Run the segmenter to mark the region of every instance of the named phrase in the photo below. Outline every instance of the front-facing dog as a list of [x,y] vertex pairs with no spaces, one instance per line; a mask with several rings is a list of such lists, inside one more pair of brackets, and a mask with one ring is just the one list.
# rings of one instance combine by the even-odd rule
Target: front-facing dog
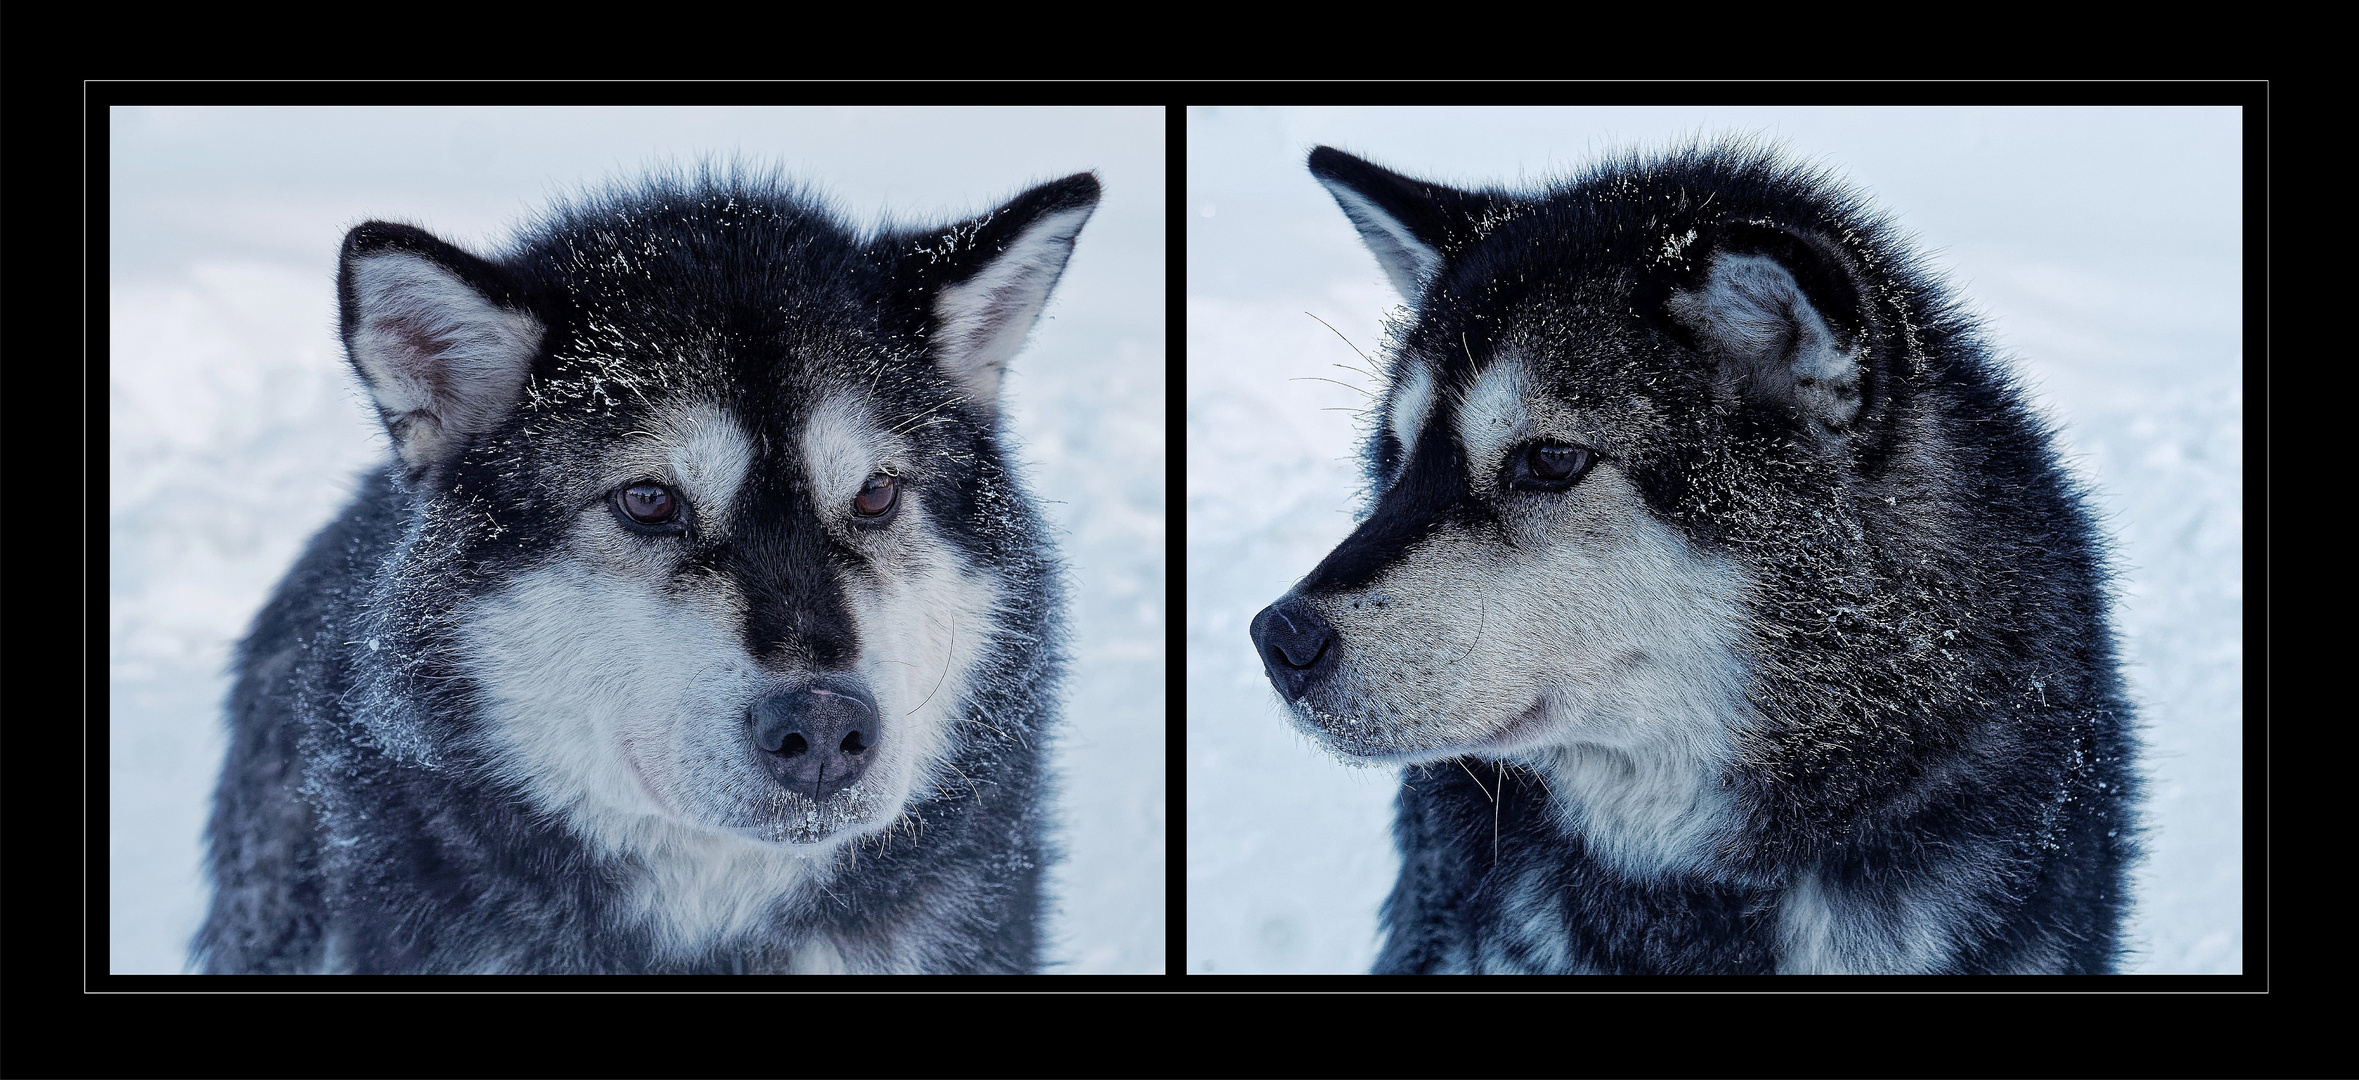
[[2038,422],[1966,318],[1856,195],[1763,149],[1738,143],[1620,159],[1546,191],[1468,191],[1414,180],[1324,147],[1309,162],[1411,305],[1393,331],[1386,390],[1366,448],[1372,508],[1354,533],[1251,626],[1265,669],[1303,730],[1346,759],[1405,766],[1395,831],[1404,867],[1384,910],[1379,972],[2108,972],[2116,963],[2126,866],[2134,855],[2132,723],[2115,667],[2100,541]]
[[230,709],[233,739],[208,836],[215,900],[194,952],[214,972],[1022,972],[1036,967],[1043,836],[1041,736],[1053,715],[1063,608],[1054,557],[998,437],[1000,376],[1044,305],[1100,192],[1088,173],[1038,186],[987,215],[939,228],[856,234],[813,200],[770,179],[712,173],[613,191],[552,212],[496,258],[476,257],[413,227],[371,221],[345,238],[339,279],[342,337],[397,452],[310,546],[242,643]]

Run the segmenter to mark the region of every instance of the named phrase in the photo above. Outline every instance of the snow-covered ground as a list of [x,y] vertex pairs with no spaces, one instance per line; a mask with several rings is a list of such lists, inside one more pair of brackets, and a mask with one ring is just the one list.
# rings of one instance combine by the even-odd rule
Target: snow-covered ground
[[1366,365],[1313,315],[1372,352],[1395,296],[1344,217],[1302,166],[1309,147],[1328,142],[1418,176],[1469,184],[1532,183],[1565,173],[1605,152],[1704,134],[1762,134],[1834,167],[1898,217],[1980,311],[2063,432],[2064,450],[2118,544],[2117,627],[2146,734],[2151,854],[2138,873],[2132,971],[2218,973],[2242,971],[2242,117],[2236,109],[1320,109],[1191,109],[1187,115],[1187,972],[1356,972],[1373,962],[1377,907],[1397,868],[1388,833],[1393,773],[1344,768],[1288,729],[1246,636],[1248,622],[1351,529],[1353,417],[1362,394],[1320,379],[1365,380],[1333,365]]
[[335,258],[344,230],[372,216],[413,222],[459,244],[486,250],[551,197],[653,164],[735,156],[812,181],[858,221],[938,222],[987,209],[1029,183],[1096,168],[1106,189],[1042,325],[1009,377],[1011,427],[1074,573],[1077,627],[1066,726],[1055,747],[1066,860],[1054,871],[1051,955],[1064,972],[1161,972],[1165,961],[1165,115],[1162,109],[123,109],[110,115],[109,631],[110,970],[177,973],[207,900],[199,869],[201,827],[225,742],[220,715],[230,646],[309,535],[349,496],[356,473],[385,454],[385,439],[346,369],[336,337]]

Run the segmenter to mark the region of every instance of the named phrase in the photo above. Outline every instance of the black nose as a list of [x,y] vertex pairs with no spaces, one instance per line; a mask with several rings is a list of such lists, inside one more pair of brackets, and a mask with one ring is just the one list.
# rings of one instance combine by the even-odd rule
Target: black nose
[[761,764],[782,785],[820,801],[855,782],[873,759],[883,730],[875,701],[857,679],[836,673],[819,676],[799,687],[760,698],[749,709],[750,732]]
[[1251,622],[1250,631],[1271,682],[1287,701],[1296,700],[1333,668],[1335,633],[1308,604],[1291,595],[1262,610]]

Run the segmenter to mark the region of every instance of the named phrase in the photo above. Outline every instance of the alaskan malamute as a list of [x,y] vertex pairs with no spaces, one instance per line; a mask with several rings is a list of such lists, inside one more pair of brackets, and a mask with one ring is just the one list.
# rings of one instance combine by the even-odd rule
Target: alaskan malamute
[[812,198],[771,178],[713,171],[614,189],[551,212],[501,253],[478,257],[411,226],[369,221],[346,236],[339,275],[342,338],[395,450],[283,581],[240,648],[229,714],[234,736],[208,833],[215,899],[194,951],[210,972],[1024,972],[1036,967],[1044,838],[1041,739],[1054,715],[1063,611],[1058,570],[1041,521],[1000,444],[997,391],[1100,196],[1089,173],[1041,185],[983,216],[940,227],[859,235]]
[[1251,626],[1269,677],[1302,729],[1348,760],[1403,766],[1396,832],[1404,869],[1386,905],[1378,972],[2107,972],[2114,967],[2135,834],[2134,722],[2115,666],[2102,543],[2044,428],[1967,316],[1860,196],[1763,148],[1737,142],[1618,159],[1544,190],[1464,190],[1403,176],[1328,147],[1308,160],[1410,305],[1391,333],[1386,389],[1365,450],[1372,505],[1356,531]]

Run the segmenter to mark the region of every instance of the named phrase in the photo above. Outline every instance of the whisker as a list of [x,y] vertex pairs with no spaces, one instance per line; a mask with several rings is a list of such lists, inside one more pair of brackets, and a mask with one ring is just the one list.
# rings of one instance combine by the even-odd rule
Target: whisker
[[1489,789],[1484,787],[1466,764],[1463,759],[1453,759],[1477,786],[1481,790],[1496,804],[1496,799],[1491,793]]
[[1443,671],[1468,657],[1479,644],[1480,638],[1487,623],[1487,597],[1478,598],[1481,604],[1478,620],[1478,632],[1466,651],[1449,664],[1445,665]]
[[923,412],[906,419],[888,433],[895,435],[902,434],[919,426],[917,422],[926,418],[937,412],[967,400],[963,396],[953,398]]
[[[1324,320],[1312,313],[1307,311],[1303,313],[1324,325],[1366,362],[1374,366],[1375,362],[1371,359],[1338,330]],[[1369,373],[1374,377],[1373,373]]]
[[1293,377],[1286,381],[1324,381],[1347,388],[1371,398],[1377,397],[1374,393],[1362,387],[1323,377]]
[[924,699],[906,715],[912,715],[926,705],[939,690],[946,680],[947,671],[955,651],[955,614],[950,617],[950,637],[942,671],[935,686]]
[[[1494,854],[1493,863],[1494,869],[1498,863],[1500,843],[1500,828],[1501,798],[1494,798]],[[1503,798],[1504,791],[1504,763],[1498,763],[1495,775],[1495,788]]]
[[950,762],[944,761],[944,766],[950,769],[966,782],[973,796],[979,804],[981,800],[979,789],[972,779]]
[[1504,784],[1503,780],[1504,766],[1500,765],[1494,782],[1498,785],[1498,792],[1483,787],[1480,781],[1462,759],[1455,759],[1469,777],[1494,805],[1494,853],[1493,866],[1496,867],[1499,853],[1500,805],[1499,793],[1503,793]]

